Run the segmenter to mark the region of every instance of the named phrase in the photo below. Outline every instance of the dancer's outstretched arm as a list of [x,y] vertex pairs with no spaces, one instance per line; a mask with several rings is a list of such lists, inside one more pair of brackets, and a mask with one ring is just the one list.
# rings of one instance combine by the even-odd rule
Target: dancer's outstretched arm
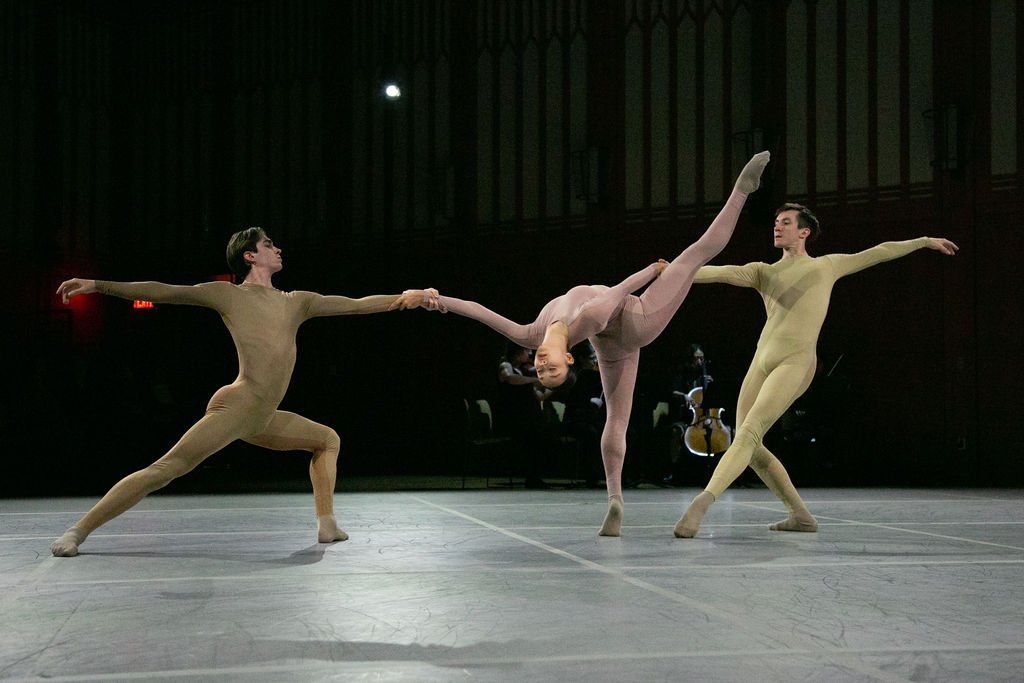
[[740,266],[736,265],[716,266],[703,266],[698,270],[694,279],[694,283],[721,283],[744,287],[759,288],[761,268],[765,264],[758,262],[754,262]]
[[93,293],[100,293],[131,300],[144,300],[159,303],[194,305],[218,309],[233,287],[230,283],[219,281],[207,282],[194,285],[171,285],[158,282],[119,282],[73,278],[62,283],[56,292],[66,304],[74,296]]
[[446,313],[450,311],[462,316],[477,320],[524,348],[535,349],[543,340],[545,331],[539,319],[526,325],[513,322],[477,303],[441,295],[434,288],[425,290],[408,290],[391,305],[390,309],[400,309],[421,307]]
[[306,299],[306,318],[328,316],[378,313],[392,310],[392,306],[400,299],[402,295],[372,295],[356,299],[337,295],[323,295],[313,292],[295,292]]
[[591,337],[605,330],[611,320],[619,311],[625,298],[657,278],[668,265],[668,261],[660,260],[633,274],[617,285],[609,288],[587,302],[586,307],[581,314],[569,324],[570,344]]
[[832,263],[836,279],[857,272],[877,264],[907,255],[919,249],[926,248],[934,249],[948,255],[955,255],[959,247],[952,242],[943,238],[921,237],[913,240],[885,242],[855,254],[835,254],[824,256]]
[[613,298],[621,299],[630,294],[638,290],[652,281],[663,271],[668,264],[666,260],[661,260],[648,266],[630,276],[617,285],[610,288],[602,297],[609,295]]

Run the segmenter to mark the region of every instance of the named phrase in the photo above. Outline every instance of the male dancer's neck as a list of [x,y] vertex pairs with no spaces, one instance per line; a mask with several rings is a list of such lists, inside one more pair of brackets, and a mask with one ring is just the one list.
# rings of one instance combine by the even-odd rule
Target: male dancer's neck
[[260,269],[252,268],[244,280],[242,284],[250,284],[263,286],[273,289],[272,278],[272,274],[266,271]]
[[783,258],[793,258],[797,257],[808,256],[803,242],[796,243],[798,244],[783,247]]

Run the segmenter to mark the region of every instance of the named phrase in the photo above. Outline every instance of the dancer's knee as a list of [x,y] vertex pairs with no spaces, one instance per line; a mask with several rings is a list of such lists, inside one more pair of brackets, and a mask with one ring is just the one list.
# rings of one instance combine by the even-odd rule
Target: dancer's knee
[[737,429],[733,442],[718,467],[733,468],[737,467],[744,468],[750,465],[754,465],[753,461],[755,454],[759,448],[762,437],[746,424]]
[[754,452],[751,458],[750,466],[758,472],[766,471],[774,456],[759,444],[759,446]]
[[324,432],[323,437],[319,446],[313,450],[312,463],[325,462],[336,463],[340,450],[340,437],[334,429],[328,428],[324,428]]
[[191,471],[194,467],[180,460],[166,460],[162,459],[135,474],[149,492],[163,488],[175,479]]
[[336,458],[340,450],[340,438],[337,432],[331,428],[327,428],[327,432],[325,436],[324,445],[324,451],[335,456]]
[[736,431],[734,437],[734,446],[738,446],[750,452],[752,459],[760,448],[763,436],[763,430],[754,425],[749,422],[744,422]]

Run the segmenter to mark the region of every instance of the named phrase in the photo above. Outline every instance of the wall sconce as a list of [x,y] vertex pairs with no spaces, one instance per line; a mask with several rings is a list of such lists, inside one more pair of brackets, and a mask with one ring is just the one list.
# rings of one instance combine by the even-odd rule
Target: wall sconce
[[960,167],[959,140],[959,107],[955,104],[945,104],[923,112],[923,116],[933,124],[933,149],[931,165],[944,170],[955,170]]

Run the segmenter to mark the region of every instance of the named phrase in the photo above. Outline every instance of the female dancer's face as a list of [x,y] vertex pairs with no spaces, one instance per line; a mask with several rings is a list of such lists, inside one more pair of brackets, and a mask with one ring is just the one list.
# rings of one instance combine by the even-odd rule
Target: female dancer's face
[[568,373],[568,366],[575,362],[571,354],[556,347],[541,346],[537,351],[534,359],[534,363],[538,379],[542,385],[548,388],[555,388],[563,384]]

